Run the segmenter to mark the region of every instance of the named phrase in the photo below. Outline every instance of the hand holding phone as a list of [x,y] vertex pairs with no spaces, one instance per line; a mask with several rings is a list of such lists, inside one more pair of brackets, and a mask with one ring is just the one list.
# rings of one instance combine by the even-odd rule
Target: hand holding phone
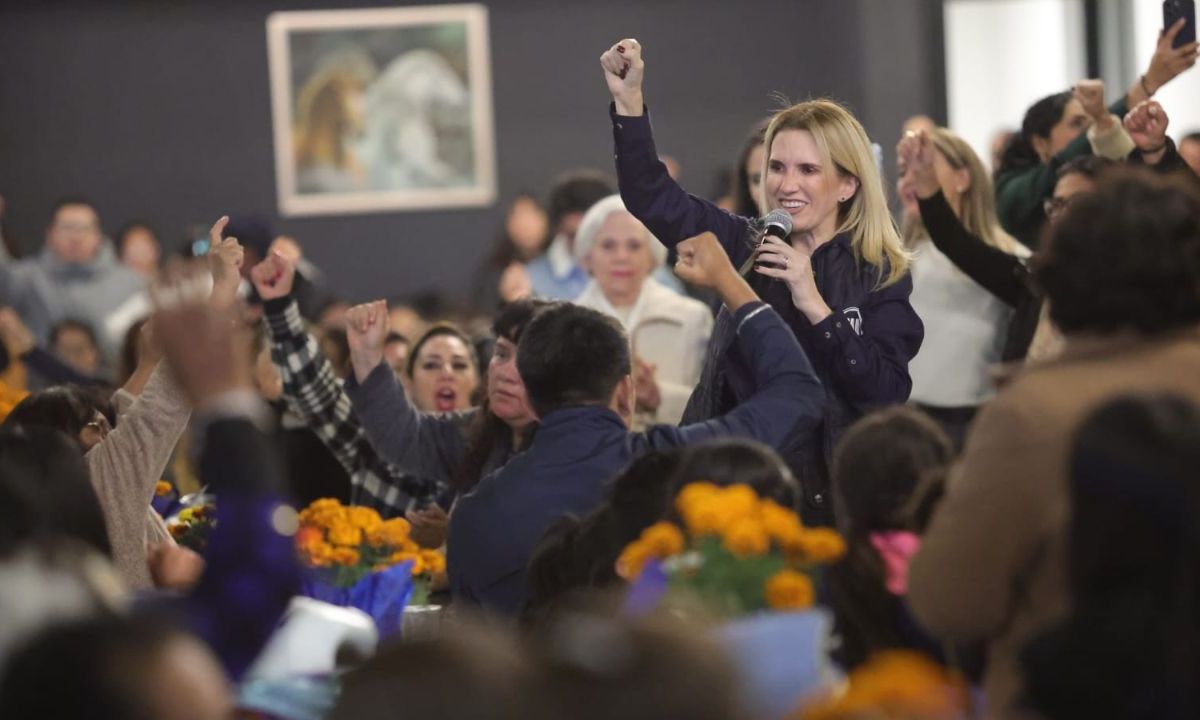
[[1164,19],[1163,30],[1164,34],[1171,31],[1175,24],[1181,19],[1185,21],[1184,25],[1177,33],[1172,42],[1172,49],[1196,42],[1195,9],[1194,0],[1163,0],[1163,15]]

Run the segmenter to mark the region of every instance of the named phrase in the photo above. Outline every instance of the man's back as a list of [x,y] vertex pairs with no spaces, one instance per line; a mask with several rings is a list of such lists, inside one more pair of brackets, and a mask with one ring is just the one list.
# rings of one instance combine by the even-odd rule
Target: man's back
[[451,583],[454,594],[508,615],[516,615],[525,598],[525,569],[534,548],[544,532],[562,516],[586,514],[605,500],[609,483],[633,458],[639,444],[618,416],[607,408],[591,406],[560,410],[545,418],[530,448],[500,470],[482,479],[476,488],[455,506],[449,537]]

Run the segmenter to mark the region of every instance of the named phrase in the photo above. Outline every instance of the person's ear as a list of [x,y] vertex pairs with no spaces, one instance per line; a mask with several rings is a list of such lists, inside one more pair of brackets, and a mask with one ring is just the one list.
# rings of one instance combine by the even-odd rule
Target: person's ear
[[845,203],[851,200],[859,189],[860,185],[858,178],[852,175],[846,174],[842,174],[839,179],[838,198],[839,203]]
[[1049,137],[1042,137],[1034,135],[1031,139],[1031,145],[1041,162],[1045,163],[1051,158],[1050,148],[1051,146]]
[[972,187],[972,179],[969,169],[965,168],[961,168],[954,171],[955,190],[960,194],[966,193]]
[[632,375],[626,374],[618,383],[614,391],[610,407],[627,423],[631,425],[636,405],[636,388]]

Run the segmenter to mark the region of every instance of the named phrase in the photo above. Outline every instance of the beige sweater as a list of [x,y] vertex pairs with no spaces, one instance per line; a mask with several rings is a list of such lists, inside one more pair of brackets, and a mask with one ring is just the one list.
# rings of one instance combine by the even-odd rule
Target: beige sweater
[[1070,507],[1069,460],[1076,431],[1085,418],[1100,405],[1122,395],[1170,392],[1200,403],[1200,330],[1187,330],[1153,338],[1126,336],[1069,339],[1059,357],[1029,365],[976,416],[958,465],[909,570],[908,602],[917,620],[936,637],[956,642],[987,641],[990,662],[984,682],[989,718],[1022,718],[1030,715],[1020,708],[1023,682],[1019,656],[1026,643],[1069,612],[1066,542]]
[[130,590],[139,590],[153,587],[147,563],[147,546],[172,541],[162,520],[150,507],[157,481],[161,478],[176,443],[188,423],[191,408],[181,391],[171,378],[164,362],[153,373],[141,395],[137,397],[119,389],[112,399],[118,414],[117,425],[102,442],[95,446],[85,455],[92,481],[104,513],[117,571]]

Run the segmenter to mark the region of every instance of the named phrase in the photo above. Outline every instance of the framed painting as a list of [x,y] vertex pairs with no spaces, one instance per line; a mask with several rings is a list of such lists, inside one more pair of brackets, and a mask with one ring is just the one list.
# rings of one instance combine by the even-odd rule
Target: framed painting
[[281,12],[268,16],[267,27],[278,201],[283,216],[322,215],[491,205],[496,195],[494,138],[487,16],[484,6],[476,4],[353,10]]

